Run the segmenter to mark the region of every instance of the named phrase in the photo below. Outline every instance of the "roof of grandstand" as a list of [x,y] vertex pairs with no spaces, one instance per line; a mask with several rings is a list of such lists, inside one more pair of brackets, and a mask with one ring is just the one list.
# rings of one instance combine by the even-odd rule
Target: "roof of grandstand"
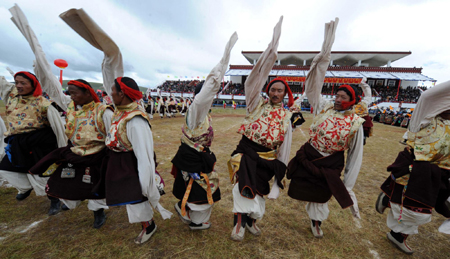
[[[397,51],[346,51],[331,51],[331,59],[334,65],[341,66],[352,66],[357,65],[361,60],[361,64],[370,67],[378,67],[383,66],[412,54],[410,51],[405,52]],[[279,51],[278,54],[279,65],[295,65],[299,66],[310,65],[313,59],[320,51]],[[256,63],[263,51],[242,51],[242,53],[247,60],[252,64]]]

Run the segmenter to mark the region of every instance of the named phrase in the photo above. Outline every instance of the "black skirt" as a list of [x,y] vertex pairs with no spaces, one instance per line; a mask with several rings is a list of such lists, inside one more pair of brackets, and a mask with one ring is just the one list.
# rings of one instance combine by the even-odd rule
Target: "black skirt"
[[[208,204],[207,191],[202,187],[195,181],[193,181],[190,193],[187,201],[190,203],[201,204]],[[184,181],[182,172],[173,165],[172,171],[174,170],[178,171],[176,173],[175,180],[173,186],[173,194],[177,199],[182,200],[186,192],[187,187],[190,181]],[[213,201],[216,202],[220,200],[221,198],[220,188],[217,188],[215,192],[212,195]]]
[[55,135],[50,127],[45,128],[26,133],[13,135],[5,138],[5,143],[9,144],[9,153],[11,157],[11,161],[6,154],[0,164],[0,170],[22,173],[28,173],[28,170],[49,153],[57,148],[57,140]]
[[[30,173],[41,176],[54,162],[60,165],[50,177],[47,183],[46,191],[48,195],[59,198],[70,200],[99,199],[105,198],[105,194],[104,179],[101,178],[104,174],[103,161],[106,155],[106,148],[95,154],[84,156],[80,156],[74,153],[69,149],[73,146],[70,145],[66,147],[57,149],[46,156],[30,169]],[[63,168],[68,168],[71,163],[71,168],[75,169],[75,178],[62,178],[61,175]],[[87,173],[87,169],[90,178],[90,182],[83,182],[83,178]]]
[[115,206],[139,203],[147,200],[146,196],[143,196],[139,178],[137,159],[133,151],[127,152],[115,152],[107,149],[107,156],[103,163],[106,164],[105,181],[105,186],[106,202],[108,206]]

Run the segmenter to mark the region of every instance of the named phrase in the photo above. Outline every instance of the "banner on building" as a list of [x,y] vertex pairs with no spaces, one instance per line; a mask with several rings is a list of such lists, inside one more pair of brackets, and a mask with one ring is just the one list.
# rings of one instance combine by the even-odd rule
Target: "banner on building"
[[[328,77],[324,79],[324,83],[347,84],[358,84],[361,82],[362,78],[334,78]],[[288,82],[305,82],[306,78],[307,77],[297,77],[281,76],[281,78]]]

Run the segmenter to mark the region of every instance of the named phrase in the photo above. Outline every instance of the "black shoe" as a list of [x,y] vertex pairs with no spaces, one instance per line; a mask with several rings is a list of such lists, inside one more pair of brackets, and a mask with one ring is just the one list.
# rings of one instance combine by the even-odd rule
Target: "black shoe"
[[386,193],[382,192],[381,192],[378,197],[375,206],[375,208],[378,213],[383,214],[387,207],[388,208],[389,206],[389,197],[384,194]]
[[17,194],[16,196],[16,200],[21,201],[27,198],[31,193],[32,189],[31,189],[26,192],[22,194]]
[[61,207],[61,210],[64,211],[70,210],[69,206],[68,208],[67,205],[63,203]]
[[95,229],[99,229],[102,225],[103,226],[106,221],[106,214],[104,213],[104,209],[100,209],[96,211],[94,211],[94,227]]
[[413,249],[409,247],[407,243],[406,242],[407,235],[401,233],[397,233],[391,230],[391,232],[388,232],[387,235],[388,240],[396,247],[403,252],[410,255],[414,253]]
[[205,222],[200,224],[196,224],[192,222],[189,224],[189,228],[192,230],[200,230],[209,229],[211,226],[210,222]]
[[135,243],[138,244],[142,244],[149,240],[151,237],[156,231],[157,227],[153,220],[153,218],[151,224],[147,228],[143,228],[142,230],[138,236],[135,240]]
[[51,201],[51,205],[49,210],[48,213],[49,216],[55,215],[59,213],[61,209],[61,203],[59,199],[55,198],[50,199],[50,196],[49,198]]

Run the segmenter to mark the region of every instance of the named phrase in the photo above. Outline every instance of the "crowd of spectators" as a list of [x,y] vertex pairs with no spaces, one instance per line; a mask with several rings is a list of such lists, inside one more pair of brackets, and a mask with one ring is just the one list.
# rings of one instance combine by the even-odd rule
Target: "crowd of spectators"
[[[426,87],[415,87],[409,86],[406,88],[401,88],[385,86],[374,86],[372,89],[372,97],[380,97],[379,102],[397,102],[416,103],[418,100],[422,92],[426,90]],[[203,81],[194,80],[188,81],[180,81],[167,80],[161,85],[157,87],[160,91],[175,93],[193,93],[196,85]],[[223,89],[229,82],[223,82],[218,93],[230,95],[245,95],[244,85],[240,83],[234,83],[230,82],[230,84],[224,91]],[[334,87],[330,84],[325,84],[322,89],[322,95],[333,95],[339,86]],[[291,89],[293,93],[304,93],[304,85],[291,85]],[[398,92],[398,98],[397,95],[397,90]]]
[[[244,87],[245,86],[239,83],[235,84],[234,85],[231,81],[230,83],[231,84],[227,87],[228,82],[224,82],[223,86],[220,87],[222,88],[218,91],[222,94],[233,95],[245,95]],[[222,89],[225,88],[226,86],[226,89],[224,90]]]
[[[164,92],[179,93],[193,93],[197,84],[205,81],[194,80],[188,81],[173,81],[167,80],[161,85],[157,87],[159,89]],[[219,93],[231,95],[244,95],[244,86],[239,83],[234,83],[230,82],[231,86],[230,84],[223,92],[223,88],[229,83],[228,81],[222,83],[220,88]]]
[[[420,97],[421,93],[427,89],[426,87],[415,87],[409,86],[406,88],[402,88],[398,89],[397,87],[379,86],[373,87],[373,89],[377,95],[373,95],[380,97],[380,101],[401,102],[412,103],[416,103]],[[398,98],[397,95],[397,91],[398,93]]]
[[189,93],[194,92],[196,84],[200,81],[195,80],[191,80],[183,81],[180,80],[176,81],[171,80],[167,80],[161,85],[156,88],[160,89],[161,91],[168,92],[172,92]]

